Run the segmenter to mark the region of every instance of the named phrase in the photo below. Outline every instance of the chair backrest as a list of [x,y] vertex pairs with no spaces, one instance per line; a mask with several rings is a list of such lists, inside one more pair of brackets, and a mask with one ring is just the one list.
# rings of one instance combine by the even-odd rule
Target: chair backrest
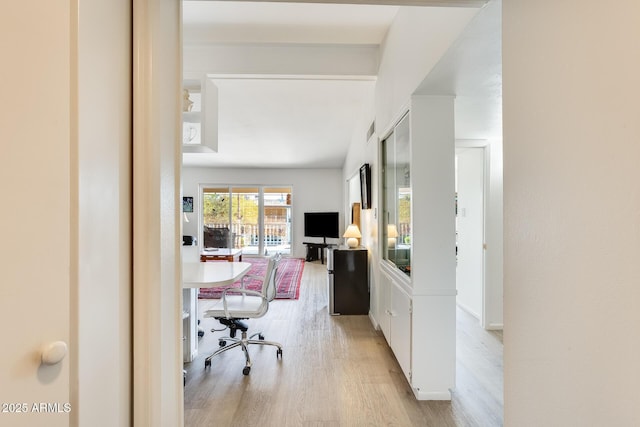
[[281,256],[278,252],[278,254],[268,258],[268,263],[264,281],[262,289],[262,293],[267,300],[271,301],[275,298],[277,289],[277,280],[276,282],[278,266],[281,260]]

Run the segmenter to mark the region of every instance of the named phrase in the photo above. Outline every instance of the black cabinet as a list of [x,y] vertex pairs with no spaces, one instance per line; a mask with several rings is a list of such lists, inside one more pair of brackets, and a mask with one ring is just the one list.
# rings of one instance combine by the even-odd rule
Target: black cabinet
[[369,311],[369,306],[368,251],[364,249],[329,249],[327,263],[329,282],[329,314],[354,315],[366,315]]

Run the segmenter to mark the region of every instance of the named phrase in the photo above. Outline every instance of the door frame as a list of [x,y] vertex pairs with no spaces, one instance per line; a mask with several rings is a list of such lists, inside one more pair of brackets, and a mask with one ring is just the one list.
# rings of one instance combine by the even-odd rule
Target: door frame
[[180,142],[182,133],[180,120],[182,75],[182,2],[175,0],[133,0],[133,206],[133,360],[132,379],[133,387],[132,424],[136,426],[174,427],[183,425],[184,419],[181,336],[182,322],[180,314],[182,310],[180,239],[181,231],[181,167],[182,159]]

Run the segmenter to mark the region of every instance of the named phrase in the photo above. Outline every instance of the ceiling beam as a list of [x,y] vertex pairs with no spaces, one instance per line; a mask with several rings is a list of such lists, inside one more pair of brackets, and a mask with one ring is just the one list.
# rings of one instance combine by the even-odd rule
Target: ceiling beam
[[[490,0],[295,0],[294,3],[314,3],[345,4],[368,5],[412,6],[437,7],[482,7]],[[271,2],[275,3],[280,2],[286,2],[291,3],[291,0],[252,0],[258,2]],[[239,1],[237,0],[223,0],[226,1]]]
[[183,50],[183,73],[185,79],[200,78],[206,74],[264,75],[329,76],[347,76],[374,77],[378,75],[379,59],[379,47],[371,45],[328,45],[256,44],[185,44]]

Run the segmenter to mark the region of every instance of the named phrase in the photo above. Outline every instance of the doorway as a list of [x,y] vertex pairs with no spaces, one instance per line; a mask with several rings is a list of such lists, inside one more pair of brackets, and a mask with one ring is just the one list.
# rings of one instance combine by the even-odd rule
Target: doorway
[[456,271],[457,305],[482,322],[484,309],[485,259],[484,255],[485,241],[484,235],[485,225],[485,147],[480,147],[456,148],[456,244],[457,266]]

